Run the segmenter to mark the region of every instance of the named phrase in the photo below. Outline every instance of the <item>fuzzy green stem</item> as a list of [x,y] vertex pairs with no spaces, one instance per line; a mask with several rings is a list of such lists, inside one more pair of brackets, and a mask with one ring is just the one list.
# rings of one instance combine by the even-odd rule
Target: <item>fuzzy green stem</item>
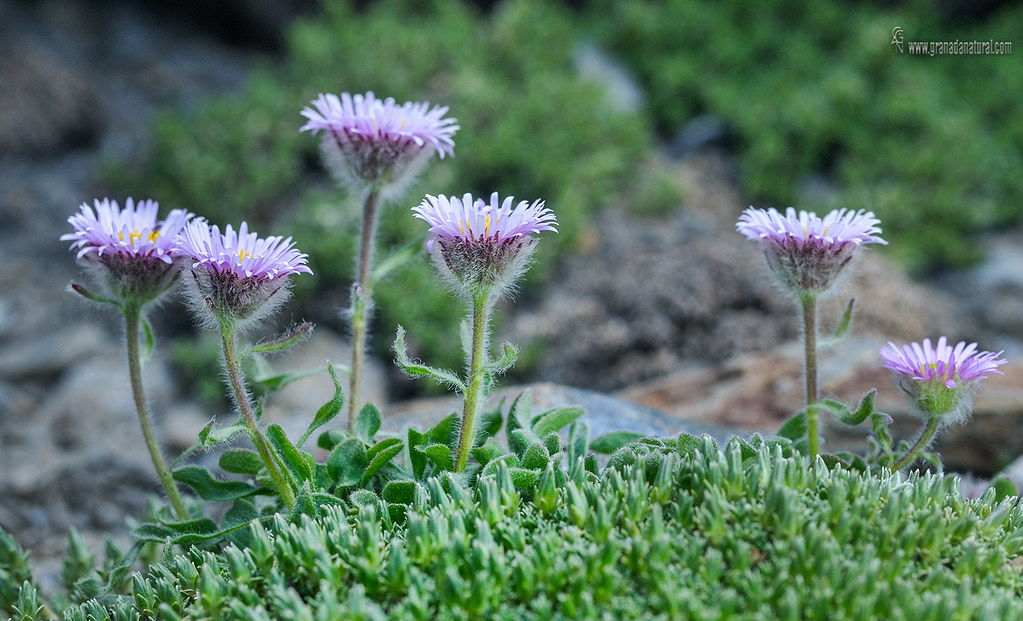
[[819,413],[812,405],[818,400],[817,377],[817,322],[816,295],[809,293],[805,293],[800,296],[803,316],[804,349],[805,359],[804,371],[805,377],[805,394],[807,409],[807,420],[809,451],[809,457],[812,463],[819,451],[818,421]]
[[295,497],[292,488],[282,474],[272,450],[262,432],[254,415],[244,383],[236,348],[234,331],[229,322],[221,322],[221,331],[224,360],[228,378],[228,383],[240,412],[249,429],[249,434],[282,499],[289,510],[294,507]]
[[892,471],[898,471],[908,466],[917,458],[919,454],[930,442],[938,428],[941,419],[936,417],[930,417],[920,436],[915,443],[903,457],[895,462],[892,467]]
[[479,405],[479,398],[485,374],[484,370],[489,312],[489,299],[490,291],[474,295],[473,305],[471,350],[463,409],[463,413],[455,463],[455,472],[464,472],[470,451],[475,440],[475,426]]
[[372,309],[372,293],[371,270],[375,237],[376,217],[379,201],[379,188],[373,187],[367,195],[364,205],[362,227],[357,265],[356,281],[353,286],[351,296],[352,346],[352,354],[348,403],[349,407],[348,428],[350,432],[354,430],[355,419],[361,407],[361,388],[363,365],[365,354],[367,329]]
[[136,410],[145,441],[158,476],[165,490],[175,513],[179,519],[186,519],[188,514],[171,474],[163,458],[154,433],[142,384],[139,339],[141,315],[141,305],[129,303],[122,309],[126,323],[127,353],[129,372]]

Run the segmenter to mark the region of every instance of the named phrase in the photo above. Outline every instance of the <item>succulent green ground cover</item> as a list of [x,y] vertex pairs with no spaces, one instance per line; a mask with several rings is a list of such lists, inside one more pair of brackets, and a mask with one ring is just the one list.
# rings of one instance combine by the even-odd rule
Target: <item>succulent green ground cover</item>
[[[505,466],[466,489],[446,478],[434,478],[411,493],[405,518],[395,521],[376,495],[354,495],[348,503],[290,524],[280,518],[252,526],[243,547],[230,544],[221,551],[192,547],[133,577],[128,594],[89,601],[66,610],[64,619],[215,618],[236,619],[546,619],[551,618],[634,619],[1009,619],[1023,616],[1023,572],[1017,559],[1023,550],[1023,512],[1010,499],[998,502],[993,490],[978,500],[964,500],[955,481],[931,475],[864,474],[785,456],[783,446],[765,447],[752,456],[734,441],[722,452],[708,440],[659,449],[621,451],[599,477],[580,469],[571,477],[550,467],[531,490],[516,486]],[[16,588],[27,577],[9,540],[4,549],[4,590],[0,592],[0,610],[19,619],[33,619],[32,587]]]

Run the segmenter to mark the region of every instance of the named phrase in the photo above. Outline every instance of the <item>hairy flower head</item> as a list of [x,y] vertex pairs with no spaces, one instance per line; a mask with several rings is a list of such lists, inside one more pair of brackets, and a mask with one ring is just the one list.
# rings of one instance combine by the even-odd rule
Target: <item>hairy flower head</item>
[[248,325],[276,310],[287,299],[290,282],[287,275],[312,272],[307,265],[307,256],[296,249],[291,238],[275,236],[263,238],[248,230],[247,223],[243,222],[237,231],[228,224],[222,234],[218,227],[200,219],[190,222],[182,232],[173,252],[177,256],[187,257],[191,261],[190,268],[191,278],[185,279],[193,308],[202,319],[214,323],[226,321],[239,325]]
[[923,415],[929,418],[940,418],[945,425],[963,420],[968,416],[973,396],[981,380],[993,373],[1002,373],[996,368],[1007,361],[1001,357],[1002,352],[977,352],[977,344],[960,342],[953,347],[948,345],[946,337],[942,336],[934,347],[929,338],[920,343],[912,343],[899,347],[891,342],[879,352],[884,362],[884,367],[893,371],[897,383]]
[[321,150],[329,169],[342,184],[356,191],[375,185],[396,194],[419,173],[434,153],[441,158],[453,154],[453,136],[459,128],[455,119],[444,116],[448,107],[432,107],[426,102],[407,102],[399,106],[393,98],[379,99],[370,91],[364,95],[343,93],[339,96],[331,94],[322,94],[300,113],[309,120],[299,130],[316,134],[323,131]]
[[527,265],[537,241],[533,234],[545,231],[557,231],[556,215],[540,200],[514,202],[514,197],[506,197],[502,202],[496,192],[491,195],[489,202],[467,193],[460,198],[427,195],[421,203],[412,209],[414,216],[428,223],[433,236],[427,243],[427,248],[433,256],[440,272],[462,286],[471,294],[493,289],[500,291],[510,286]]
[[814,213],[787,208],[784,215],[773,208],[766,210],[750,207],[743,212],[737,223],[737,230],[751,240],[761,242],[771,270],[785,289],[798,295],[807,294],[818,295],[830,289],[839,275],[856,258],[856,249],[865,244],[888,244],[880,236],[879,220],[870,212],[841,209],[831,211],[821,219]]
[[67,220],[75,230],[60,237],[61,241],[72,241],[71,250],[77,250],[77,257],[88,266],[106,294],[120,302],[134,301],[145,304],[168,291],[174,282],[177,272],[172,252],[177,236],[193,215],[182,209],[172,210],[164,221],[157,221],[158,203],[151,200],[142,200],[137,203],[131,198],[126,199],[125,208],[121,209],[116,201],[105,198],[94,200],[93,207],[83,202],[79,211]]

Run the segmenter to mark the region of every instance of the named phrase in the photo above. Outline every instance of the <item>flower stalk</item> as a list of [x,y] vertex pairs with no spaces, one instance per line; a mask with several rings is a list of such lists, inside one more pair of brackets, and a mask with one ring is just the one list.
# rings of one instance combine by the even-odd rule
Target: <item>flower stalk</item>
[[352,288],[350,313],[352,324],[352,336],[353,340],[348,403],[349,403],[348,431],[353,431],[356,417],[361,408],[361,389],[363,366],[365,355],[367,332],[373,305],[372,294],[373,285],[371,277],[376,224],[380,193],[375,185],[367,194],[363,209],[363,217],[357,266],[356,280]]
[[800,297],[803,317],[805,396],[807,408],[808,451],[811,462],[815,459],[819,451],[819,434],[818,429],[819,411],[812,406],[818,401],[817,374],[817,296],[811,292],[804,292]]
[[475,426],[479,408],[480,395],[485,373],[489,316],[489,290],[474,296],[473,305],[470,358],[467,371],[466,392],[464,397],[462,422],[458,442],[455,463],[455,472],[464,472],[469,454],[475,441]]
[[186,519],[188,514],[172,476],[162,456],[160,448],[156,440],[144,392],[141,373],[139,338],[141,315],[141,306],[136,303],[128,303],[122,309],[125,320],[126,330],[127,355],[130,379],[137,414],[144,438],[155,469],[175,513],[179,519]]
[[236,341],[233,326],[229,321],[221,321],[221,340],[228,385],[237,406],[248,428],[249,435],[281,498],[289,511],[295,506],[295,496],[290,484],[285,478],[277,462],[277,458],[261,430],[254,414],[245,385],[236,347]]
[[927,422],[917,440],[904,456],[895,462],[892,467],[892,471],[897,471],[902,469],[913,463],[923,449],[929,445],[941,423],[941,419],[937,417],[931,417]]

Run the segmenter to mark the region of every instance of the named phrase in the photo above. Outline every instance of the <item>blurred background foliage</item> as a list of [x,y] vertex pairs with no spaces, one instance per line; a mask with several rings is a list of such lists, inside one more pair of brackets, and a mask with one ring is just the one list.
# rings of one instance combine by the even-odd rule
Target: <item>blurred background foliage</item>
[[[425,194],[512,194],[523,199],[544,198],[558,215],[562,232],[546,237],[522,295],[528,298],[531,285],[548,277],[557,256],[585,245],[592,214],[613,203],[643,214],[664,213],[685,203],[680,188],[654,154],[696,115],[714,115],[728,126],[744,185],[755,204],[823,211],[837,207],[872,209],[881,218],[892,256],[917,273],[965,265],[979,257],[970,234],[1023,220],[1023,101],[1023,69],[1013,56],[898,56],[890,44],[893,26],[903,27],[906,40],[1011,40],[1023,30],[1023,3],[1011,3],[986,18],[963,23],[938,10],[931,1],[849,2],[774,0],[759,3],[670,0],[597,0],[568,4],[538,0],[503,0],[486,11],[460,0],[354,2],[326,0],[320,14],[296,21],[288,34],[284,58],[255,70],[241,94],[206,101],[189,110],[168,112],[155,119],[152,151],[141,165],[109,162],[109,177],[125,191],[155,197],[168,208],[185,207],[220,224],[246,219],[262,234],[289,234],[310,257],[315,276],[296,279],[297,315],[347,331],[338,310],[346,307],[360,208],[331,183],[319,162],[317,139],[299,132],[301,111],[319,92],[375,92],[377,96],[447,105],[460,123],[454,158],[434,162],[405,199],[384,212],[381,232],[382,253],[426,232],[407,212]],[[436,286],[426,254],[379,286],[374,351],[386,360],[396,323],[408,327],[411,350],[433,363],[460,368],[462,355],[456,338],[462,305]],[[572,57],[584,42],[594,42],[633,71],[645,93],[645,108],[629,112],[613,106],[603,87],[580,76]]]

